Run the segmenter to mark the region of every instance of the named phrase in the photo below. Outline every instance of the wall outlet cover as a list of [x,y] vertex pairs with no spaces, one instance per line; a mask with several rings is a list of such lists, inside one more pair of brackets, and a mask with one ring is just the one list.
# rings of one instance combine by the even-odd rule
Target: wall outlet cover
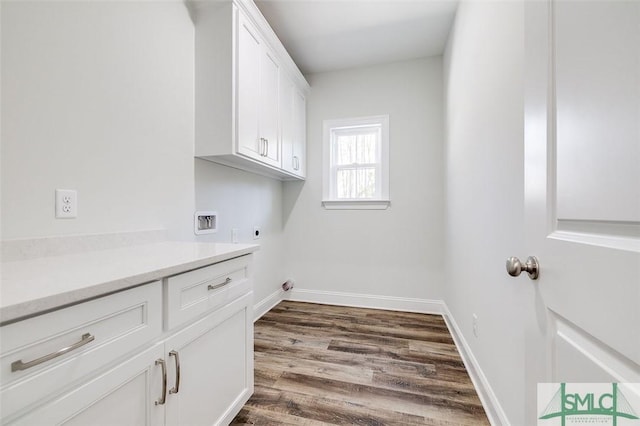
[[58,218],[68,219],[77,217],[77,206],[78,196],[76,190],[56,189],[55,194],[55,217]]

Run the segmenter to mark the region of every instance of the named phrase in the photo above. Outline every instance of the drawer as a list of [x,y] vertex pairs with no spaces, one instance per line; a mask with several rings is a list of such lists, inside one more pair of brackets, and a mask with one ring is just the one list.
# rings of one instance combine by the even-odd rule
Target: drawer
[[215,309],[223,306],[252,290],[252,284],[248,266],[251,259],[251,254],[171,277],[165,279],[166,329],[170,330]]
[[162,294],[161,281],[148,284],[4,326],[0,330],[1,353],[0,358],[0,402],[3,420],[36,401],[52,396],[66,385],[71,384],[162,334]]

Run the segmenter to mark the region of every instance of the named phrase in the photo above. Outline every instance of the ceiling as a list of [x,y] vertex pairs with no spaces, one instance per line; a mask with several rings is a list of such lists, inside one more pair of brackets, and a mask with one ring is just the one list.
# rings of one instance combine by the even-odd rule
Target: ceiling
[[257,5],[293,59],[304,74],[315,73],[397,61],[442,54],[457,8],[457,0],[254,0]]

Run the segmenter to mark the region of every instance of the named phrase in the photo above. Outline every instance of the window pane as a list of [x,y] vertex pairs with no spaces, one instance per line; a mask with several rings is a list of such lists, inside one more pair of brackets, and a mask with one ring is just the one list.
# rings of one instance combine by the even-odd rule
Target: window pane
[[338,135],[336,139],[336,145],[335,143],[336,153],[336,161],[338,165],[344,165],[353,164],[356,160],[356,135]]
[[338,199],[360,199],[373,198],[376,193],[376,173],[375,168],[360,168],[338,169],[336,176],[336,190]]
[[333,146],[336,165],[369,164],[377,163],[380,138],[380,128],[376,126],[362,128],[342,129],[333,131]]
[[356,180],[356,184],[357,186],[356,190],[357,196],[354,198],[373,198],[375,194],[375,168],[363,168],[357,169]]
[[337,179],[336,184],[337,198],[356,198],[356,192],[355,194],[356,184],[356,169],[342,169],[337,171]]
[[377,132],[375,133],[370,133],[358,135],[356,144],[357,158],[357,163],[366,163],[371,164],[376,162],[376,152],[377,136]]

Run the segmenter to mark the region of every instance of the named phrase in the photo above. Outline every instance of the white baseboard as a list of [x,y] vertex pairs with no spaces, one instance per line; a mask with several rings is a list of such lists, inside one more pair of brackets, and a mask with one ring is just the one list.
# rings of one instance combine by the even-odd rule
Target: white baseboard
[[468,373],[474,385],[491,425],[496,426],[509,426],[510,424],[504,411],[472,351],[447,306],[443,302],[443,311],[442,315],[448,327]]
[[442,314],[444,303],[440,300],[435,300],[395,297],[350,293],[322,291],[292,288],[293,289],[283,294],[283,299],[288,300],[304,302],[335,305],[400,311],[435,314]]
[[256,321],[275,306],[283,300],[283,290],[277,290],[256,304],[254,306],[254,322]]

